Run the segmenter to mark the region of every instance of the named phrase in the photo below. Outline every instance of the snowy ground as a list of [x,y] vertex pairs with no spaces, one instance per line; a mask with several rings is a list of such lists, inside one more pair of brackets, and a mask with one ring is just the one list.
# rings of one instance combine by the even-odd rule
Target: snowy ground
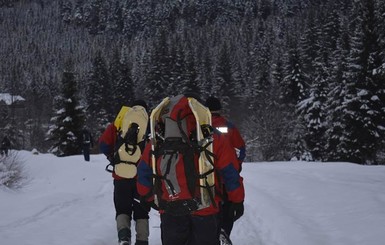
[[[274,162],[276,163],[245,163],[243,169],[246,192],[245,214],[235,225],[232,235],[233,245],[383,245],[385,240],[385,166],[363,166],[345,163]],[[91,155],[91,162],[85,162],[81,156],[58,158],[49,154],[33,155],[29,152],[18,152],[18,157],[25,162],[24,172],[27,177],[24,187],[18,190],[10,190],[0,186],[0,245],[7,245],[113,245],[117,245],[112,197],[112,178],[104,169],[107,160],[101,155]],[[152,211],[150,221],[150,245],[160,245],[159,215]]]

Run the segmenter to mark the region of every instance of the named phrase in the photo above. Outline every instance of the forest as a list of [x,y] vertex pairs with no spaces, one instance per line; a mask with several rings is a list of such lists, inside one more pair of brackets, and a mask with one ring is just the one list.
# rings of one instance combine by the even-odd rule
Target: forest
[[63,155],[79,154],[80,148],[77,143],[80,132],[85,126],[91,130],[95,138],[114,118],[122,105],[130,104],[134,99],[144,99],[153,108],[165,97],[176,95],[184,91],[196,91],[204,101],[211,94],[221,99],[225,114],[240,130],[247,144],[247,161],[305,160],[310,161],[347,161],[362,164],[385,164],[385,1],[377,0],[140,0],[0,0],[0,92],[23,96],[27,102],[21,116],[15,117],[10,108],[0,107],[0,135],[9,135],[16,149],[31,149]]

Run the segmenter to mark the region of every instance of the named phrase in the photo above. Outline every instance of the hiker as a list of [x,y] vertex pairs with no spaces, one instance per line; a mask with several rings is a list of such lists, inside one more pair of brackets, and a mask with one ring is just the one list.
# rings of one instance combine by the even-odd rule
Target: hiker
[[[119,176],[114,169],[112,173],[114,188],[113,197],[116,214],[115,214],[118,236],[119,245],[131,245],[131,220],[135,220],[136,240],[135,245],[148,245],[149,229],[149,209],[145,208],[140,204],[136,186],[136,175],[132,178],[126,178]],[[118,130],[114,123],[110,123],[99,139],[100,151],[107,156],[107,158],[110,162],[114,162],[119,142],[118,142]],[[147,104],[142,100],[137,100],[131,106],[142,106],[147,112]],[[144,140],[139,145],[142,151],[146,140]]]
[[[232,203],[231,207],[234,221],[243,215],[244,189],[242,179],[239,174],[239,170],[233,162],[237,161],[235,152],[224,136],[216,132],[208,125],[201,126],[205,136],[202,142],[212,142],[213,152],[207,152],[209,143],[198,147],[196,121],[189,104],[190,99],[184,95],[180,95],[171,98],[161,111],[159,117],[150,121],[150,125],[156,123],[151,129],[156,128],[157,134],[151,133],[151,140],[146,146],[138,166],[138,191],[144,201],[147,201],[148,205],[159,209],[161,222],[161,237],[163,245],[219,245],[219,229],[218,225],[219,219],[219,203],[221,199],[220,186],[215,175],[219,175],[227,189],[229,199]],[[199,155],[198,151],[212,156],[210,165],[213,169],[202,174],[198,168],[201,164],[198,160]],[[205,207],[200,196],[207,192],[211,201]],[[207,185],[201,186],[200,181],[209,180],[212,173],[214,186]],[[163,106],[163,101],[151,114],[157,114],[156,109]],[[214,196],[210,190],[215,186]],[[160,135],[154,139],[154,135]]]
[[[242,164],[244,159],[246,155],[245,147],[245,143],[239,131],[235,125],[220,114],[222,107],[220,102],[218,98],[211,96],[206,100],[205,104],[211,112],[212,116],[212,126],[222,133],[229,141],[232,146],[235,150],[237,154],[238,162],[240,172],[242,169]],[[234,224],[234,220],[231,214],[231,203],[228,199],[226,190],[223,187],[223,200],[221,213],[221,239],[229,239]],[[223,238],[222,236],[226,236],[229,238]]]
[[82,140],[81,138],[82,144],[82,149],[85,161],[90,161],[90,149],[93,148],[93,138],[90,132],[85,128],[82,131]]
[[0,152],[1,156],[8,156],[8,151],[11,145],[11,143],[8,137],[7,136],[3,136],[5,137],[3,138],[1,143]]

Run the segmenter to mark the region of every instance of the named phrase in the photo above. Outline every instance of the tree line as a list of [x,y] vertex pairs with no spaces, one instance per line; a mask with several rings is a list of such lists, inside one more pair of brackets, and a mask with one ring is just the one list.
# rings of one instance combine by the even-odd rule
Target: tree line
[[[25,120],[14,126],[28,137],[26,148],[36,147],[53,150],[60,142],[60,137],[52,133],[64,121],[58,115],[72,111],[64,105],[69,101],[79,103],[73,107],[79,110],[63,118],[78,118],[80,123],[73,129],[66,131],[67,135],[87,125],[97,137],[107,123],[112,121],[121,106],[139,98],[154,106],[164,97],[178,94],[182,91],[198,91],[203,100],[210,95],[218,96],[224,105],[225,112],[240,129],[247,142],[248,160],[284,160],[293,159],[331,161],[349,161],[364,164],[384,163],[385,101],[385,5],[382,0],[338,1],[296,0],[223,1],[205,0],[193,1],[73,0],[41,1],[17,1],[10,7],[2,7],[0,20],[6,42],[0,44],[1,55],[4,61],[1,65],[1,89],[22,95],[30,101]],[[67,86],[73,86],[72,94],[65,93]],[[68,154],[77,153],[80,149],[72,149]]]

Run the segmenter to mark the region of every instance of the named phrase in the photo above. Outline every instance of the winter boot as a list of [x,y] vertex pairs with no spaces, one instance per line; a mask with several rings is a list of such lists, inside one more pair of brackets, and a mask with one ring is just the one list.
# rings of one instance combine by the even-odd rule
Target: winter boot
[[135,228],[136,230],[136,241],[135,245],[148,245],[149,231],[149,220],[147,219],[137,219]]
[[131,243],[131,235],[130,224],[131,224],[129,215],[121,214],[116,217],[117,229],[118,233],[119,245],[130,245]]
[[229,236],[227,234],[223,229],[221,229],[220,234],[219,241],[220,239],[220,245],[232,245],[232,241],[231,241]]

